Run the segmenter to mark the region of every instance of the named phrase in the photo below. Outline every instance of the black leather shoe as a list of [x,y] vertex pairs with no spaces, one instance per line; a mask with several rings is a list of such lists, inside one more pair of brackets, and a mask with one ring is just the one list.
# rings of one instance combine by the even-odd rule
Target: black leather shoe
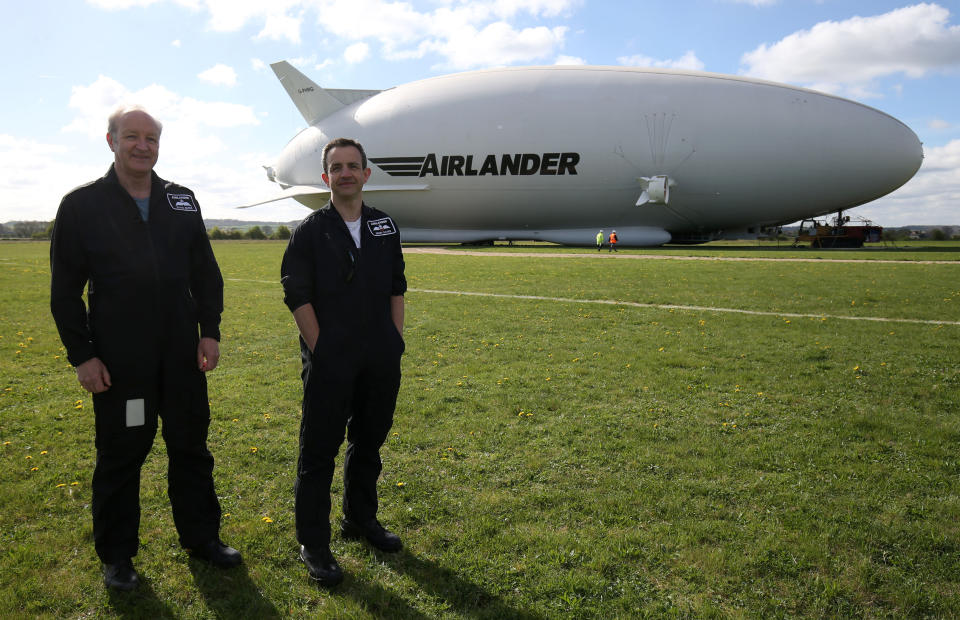
[[341,524],[341,534],[346,539],[365,539],[373,546],[383,552],[399,552],[403,546],[399,537],[382,526],[375,517],[361,524],[344,518]]
[[329,546],[318,547],[309,549],[301,544],[300,551],[300,556],[307,568],[310,577],[323,586],[332,587],[341,583],[344,577],[343,571],[331,553]]
[[212,539],[211,541],[197,548],[189,550],[190,555],[196,558],[204,560],[217,567],[222,568],[229,568],[237,566],[242,563],[242,556],[237,550],[224,544],[218,539]]
[[139,579],[134,569],[130,558],[125,560],[111,564],[103,564],[103,577],[105,586],[108,588],[121,591],[130,591],[136,589],[139,584]]

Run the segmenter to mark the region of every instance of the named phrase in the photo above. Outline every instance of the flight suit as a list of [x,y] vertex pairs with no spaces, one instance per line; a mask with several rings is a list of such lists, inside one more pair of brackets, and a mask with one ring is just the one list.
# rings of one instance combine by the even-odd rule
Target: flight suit
[[331,203],[306,218],[292,233],[280,267],[285,301],[291,312],[309,302],[313,307],[321,331],[312,353],[300,337],[304,389],[295,492],[296,530],[298,541],[309,549],[324,546],[330,543],[330,489],[335,467],[335,458],[346,433],[348,444],[345,455],[343,512],[351,521],[362,523],[376,516],[378,505],[376,486],[382,467],[379,451],[391,428],[400,381],[400,360],[405,344],[391,317],[390,297],[405,294],[406,286],[400,236],[392,219],[382,212],[363,204],[361,218],[361,248],[357,248],[344,222]]
[[[107,391],[93,395],[96,430],[96,464],[91,485],[95,548],[103,563],[112,564],[136,555],[138,545],[140,469],[153,443],[160,417],[169,460],[168,492],[181,545],[193,549],[218,536],[221,513],[212,478],[213,458],[206,445],[210,417],[206,379],[197,366],[197,349],[200,336],[220,339],[219,326],[223,303],[223,282],[193,192],[153,174],[148,219],[145,223],[131,195],[120,185],[113,166],[104,177],[72,191],[61,201],[51,241],[51,310],[70,362],[75,367],[96,356],[105,364],[113,384]],[[83,290],[86,285],[89,308],[83,303]]]

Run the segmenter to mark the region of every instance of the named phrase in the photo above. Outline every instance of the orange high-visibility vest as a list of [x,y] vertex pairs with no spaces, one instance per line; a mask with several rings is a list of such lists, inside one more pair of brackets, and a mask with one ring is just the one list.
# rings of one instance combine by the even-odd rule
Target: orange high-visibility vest
[[614,232],[609,235],[609,243],[612,244],[616,244],[617,242],[617,236]]

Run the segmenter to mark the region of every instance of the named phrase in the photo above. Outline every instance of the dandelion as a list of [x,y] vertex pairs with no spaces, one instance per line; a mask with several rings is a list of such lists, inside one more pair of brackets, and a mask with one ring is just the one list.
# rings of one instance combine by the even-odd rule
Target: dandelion
[[41,455],[45,455],[49,453],[48,452],[47,450],[44,450],[40,452]]
[[658,352],[664,352],[664,347],[660,347],[658,350]]
[[258,447],[254,446],[250,447],[250,452],[253,453],[257,453],[258,451]]
[[405,482],[401,481],[399,482],[397,482],[397,487],[400,488],[404,487],[405,486]]
[[81,400],[77,400],[74,405],[74,408],[78,410],[82,409],[83,407],[83,401]]
[[268,516],[264,516],[263,518],[262,516],[262,521],[265,523],[273,523],[273,520]]
[[232,422],[239,422],[239,419],[238,418],[234,418],[233,417]]
[[33,467],[29,470],[32,472],[35,472],[39,470],[39,467]]
[[75,481],[70,483],[71,486],[79,486],[80,483],[77,481]]
[[32,460],[33,457],[30,455],[26,455],[25,458],[27,460]]
[[397,437],[399,437],[399,433],[398,432],[394,432],[393,431],[392,436]]
[[66,483],[60,483],[56,485],[56,488],[63,488],[67,486]]

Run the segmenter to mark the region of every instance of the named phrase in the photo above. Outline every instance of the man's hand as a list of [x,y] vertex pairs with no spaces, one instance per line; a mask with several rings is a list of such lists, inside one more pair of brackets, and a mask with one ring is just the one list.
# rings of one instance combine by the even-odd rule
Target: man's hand
[[112,386],[109,372],[106,367],[99,358],[94,357],[76,367],[77,377],[82,387],[89,392],[93,394],[104,392]]
[[220,355],[218,341],[212,338],[204,337],[200,339],[197,351],[197,359],[198,369],[204,372],[214,370],[217,366]]

